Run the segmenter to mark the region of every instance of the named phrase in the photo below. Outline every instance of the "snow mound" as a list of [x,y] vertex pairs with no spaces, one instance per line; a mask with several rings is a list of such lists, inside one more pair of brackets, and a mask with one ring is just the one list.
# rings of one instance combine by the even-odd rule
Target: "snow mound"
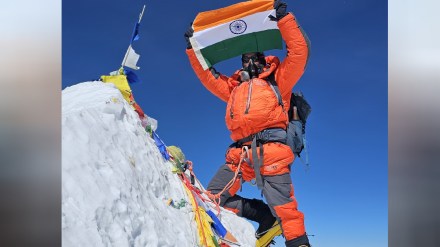
[[[71,246],[198,246],[198,234],[193,212],[190,203],[179,209],[169,206],[165,201],[172,199],[177,202],[183,200],[190,202],[178,177],[171,172],[172,164],[164,160],[154,142],[143,128],[137,114],[123,98],[118,89],[111,84],[95,81],[81,83],[64,89],[62,93],[62,246]],[[239,241],[242,246],[254,246],[255,240],[253,236],[255,230],[249,222],[223,209],[220,216],[224,225]]]

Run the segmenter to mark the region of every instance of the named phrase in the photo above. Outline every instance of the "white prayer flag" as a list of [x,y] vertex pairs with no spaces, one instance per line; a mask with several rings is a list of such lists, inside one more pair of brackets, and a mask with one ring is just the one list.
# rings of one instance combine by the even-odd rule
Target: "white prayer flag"
[[128,48],[128,49],[125,56],[125,60],[122,66],[124,66],[137,70],[141,68],[137,67],[137,63],[139,59],[140,55],[136,53],[134,49],[130,45]]

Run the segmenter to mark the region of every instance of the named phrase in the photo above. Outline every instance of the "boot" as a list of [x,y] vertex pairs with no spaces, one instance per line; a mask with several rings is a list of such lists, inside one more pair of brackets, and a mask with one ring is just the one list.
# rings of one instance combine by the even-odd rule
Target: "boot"
[[311,247],[311,244],[310,246],[308,238],[306,234],[303,235],[297,238],[289,240],[285,242],[286,246],[287,247]]
[[248,219],[259,223],[259,226],[255,234],[257,239],[270,229],[275,223],[276,219],[272,214],[268,205],[261,200],[255,199],[247,199],[243,198],[243,205],[242,216]]

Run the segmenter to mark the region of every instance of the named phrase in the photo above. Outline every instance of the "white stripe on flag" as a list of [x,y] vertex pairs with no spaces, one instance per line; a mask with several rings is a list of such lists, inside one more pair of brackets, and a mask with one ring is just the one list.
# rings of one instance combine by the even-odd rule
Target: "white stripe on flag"
[[256,32],[274,29],[278,29],[277,22],[269,20],[268,16],[271,15],[276,16],[275,10],[269,10],[267,11],[260,12],[238,19],[246,23],[246,30],[242,33],[237,34],[232,32],[230,28],[230,24],[234,22],[233,21],[226,23],[197,32],[194,33],[193,39],[191,42],[194,48],[201,49],[222,41],[225,40],[243,35]]
[[130,45],[127,51],[125,56],[126,58],[125,63],[122,65],[136,70],[140,69],[141,68],[137,67],[137,63],[139,59],[140,55],[136,53],[132,47]]
[[209,68],[209,67],[204,58],[202,54],[201,53],[201,49],[200,49],[198,44],[195,38],[194,37],[190,37],[190,42],[194,51],[195,54],[203,69],[205,70]]

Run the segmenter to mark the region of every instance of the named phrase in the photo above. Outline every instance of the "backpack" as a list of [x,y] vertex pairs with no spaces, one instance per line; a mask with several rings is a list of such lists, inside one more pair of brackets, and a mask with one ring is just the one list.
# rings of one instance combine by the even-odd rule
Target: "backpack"
[[[291,94],[290,106],[288,111],[289,123],[287,129],[287,139],[286,143],[299,158],[301,153],[305,146],[305,132],[306,122],[308,117],[311,112],[311,108],[301,92],[295,92]],[[294,119],[294,107],[297,107],[298,119]]]
[[[292,151],[296,156],[300,157],[300,153],[301,153],[305,146],[305,129],[306,121],[308,117],[311,112],[311,108],[301,92],[292,92],[291,96],[290,105],[288,111],[289,122],[287,128],[287,137],[286,144],[289,145]],[[280,105],[283,106],[281,94],[275,81],[272,76],[268,81],[270,86],[274,92],[277,98]],[[298,119],[294,119],[294,107],[297,107]]]

